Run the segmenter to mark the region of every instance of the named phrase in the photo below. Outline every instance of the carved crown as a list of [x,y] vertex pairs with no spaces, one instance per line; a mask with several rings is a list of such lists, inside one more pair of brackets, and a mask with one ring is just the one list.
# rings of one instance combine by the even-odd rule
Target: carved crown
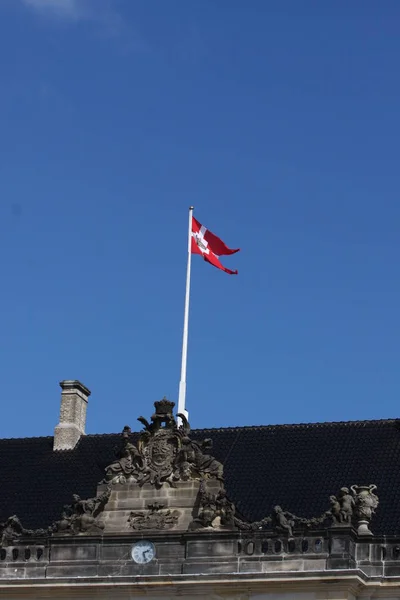
[[155,415],[160,416],[168,416],[172,417],[173,409],[175,405],[175,403],[171,401],[168,400],[164,397],[161,401],[157,401],[154,403],[155,411]]

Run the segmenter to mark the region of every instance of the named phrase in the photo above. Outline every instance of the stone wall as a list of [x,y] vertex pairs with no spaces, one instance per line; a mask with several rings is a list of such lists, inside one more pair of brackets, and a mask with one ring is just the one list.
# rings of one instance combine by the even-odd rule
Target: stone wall
[[[169,511],[174,513],[175,518],[172,523],[162,523],[162,518],[156,530],[181,531],[187,531],[190,524],[197,515],[199,507],[198,502],[199,481],[193,481],[178,482],[172,487],[165,485],[156,491],[150,483],[140,487],[136,483],[118,484],[112,486],[111,495],[101,516],[105,527],[104,532],[108,534],[117,533],[128,533],[133,531],[134,519],[130,520],[131,513],[142,513],[145,517],[152,511],[148,508],[157,502],[161,509],[157,512],[161,517]],[[211,493],[217,493],[221,486],[220,481],[210,481],[207,486]],[[107,488],[106,484],[98,485],[98,495],[102,494]]]

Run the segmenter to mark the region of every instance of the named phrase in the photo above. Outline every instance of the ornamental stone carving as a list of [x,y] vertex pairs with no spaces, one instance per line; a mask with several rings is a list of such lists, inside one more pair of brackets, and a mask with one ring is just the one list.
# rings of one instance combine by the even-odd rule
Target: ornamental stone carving
[[156,502],[148,505],[149,512],[131,512],[128,521],[133,530],[150,530],[152,529],[161,530],[170,528],[177,524],[179,517],[179,512],[176,510],[172,511],[170,510],[162,511],[164,505]]
[[6,546],[11,543],[13,539],[22,535],[25,530],[17,516],[13,515],[8,518],[4,523],[0,523],[1,546]]
[[359,535],[373,535],[369,528],[369,524],[375,511],[378,506],[379,502],[377,495],[373,493],[378,486],[372,484],[365,486],[352,485],[350,488],[343,487],[337,496],[330,496],[331,507],[330,512],[334,527],[343,526],[351,527],[352,526],[356,527]]
[[110,483],[122,483],[138,481],[143,473],[144,467],[143,459],[135,445],[130,441],[131,430],[129,426],[125,426],[122,432],[122,446],[118,454],[117,460],[110,464],[106,469],[106,475],[103,482]]
[[293,528],[296,522],[296,516],[291,513],[287,511],[283,511],[281,507],[278,505],[274,507],[273,512],[271,519],[272,525],[276,532],[283,533],[287,536],[289,540],[293,538]]
[[239,529],[249,531],[270,530],[287,535],[288,539],[293,539],[295,529],[299,530],[334,527],[356,527],[358,535],[372,535],[369,526],[370,521],[378,506],[379,502],[377,495],[373,493],[377,486],[372,484],[367,486],[360,486],[354,485],[349,488],[343,486],[337,495],[331,495],[329,499],[331,505],[330,509],[318,517],[314,517],[309,519],[301,517],[284,510],[278,505],[274,507],[272,515],[264,517],[262,520],[250,523],[234,517],[234,522]]
[[250,523],[235,518],[235,523],[239,529],[250,531],[272,531],[279,534],[284,534],[289,540],[294,538],[294,529],[302,531],[320,528],[324,526],[330,516],[329,510],[318,517],[313,517],[309,519],[298,516],[288,511],[283,510],[280,505],[276,505],[273,510],[272,514],[263,518],[262,520]]
[[331,510],[330,509],[334,525],[343,525],[350,526],[352,522],[355,505],[354,495],[351,495],[347,487],[342,487],[337,497],[333,495],[330,496]]
[[212,448],[212,439],[206,439],[201,442],[192,440],[188,437],[189,429],[189,425],[185,419],[184,424],[181,430],[182,436],[176,463],[176,469],[174,474],[174,478],[184,480],[192,479],[213,478],[223,480],[223,465],[207,452]]
[[130,429],[127,425],[122,432],[123,443],[116,460],[107,467],[104,482],[113,484],[131,482],[135,482],[140,486],[149,483],[158,488],[167,483],[173,487],[177,481],[186,481],[196,479],[209,478],[223,480],[223,465],[208,453],[212,446],[211,440],[195,441],[190,439],[190,426],[184,415],[177,415],[182,419],[182,424],[179,428],[173,414],[175,403],[164,399],[154,403],[155,410],[150,423],[142,416],[138,419],[144,426],[144,430],[140,433],[137,445],[132,442]]
[[96,533],[101,532],[104,528],[104,523],[98,518],[105,506],[111,494],[111,488],[109,485],[104,493],[97,497],[86,499],[81,499],[79,495],[74,494],[72,504],[64,506],[60,520],[45,528],[33,530],[25,528],[18,517],[14,515],[8,518],[4,523],[0,523],[0,546],[6,546],[13,543],[17,538],[33,538],[46,537],[55,534],[65,534],[74,535],[86,533]]
[[203,479],[200,484],[198,497],[199,499],[199,505],[198,516],[192,522],[189,527],[190,530],[205,528],[215,527],[217,520],[219,525],[236,530],[235,521],[235,508],[233,503],[229,501],[226,495],[226,491],[222,488],[215,495],[207,489],[206,480]]
[[105,492],[98,497],[86,499],[81,499],[79,495],[73,494],[73,502],[69,505],[64,506],[61,519],[53,524],[51,528],[52,533],[66,534],[70,535],[100,533],[104,528],[104,523],[98,518],[105,506],[111,494],[111,488],[109,485]]
[[0,524],[0,546],[3,547],[13,543],[13,541],[20,537],[42,537],[48,535],[50,529],[40,529],[32,530],[24,528],[19,518],[15,515],[9,517],[6,521]]
[[235,528],[234,520],[235,514],[235,507],[233,503],[228,500],[226,492],[224,488],[218,492],[216,498],[216,502],[217,514],[220,518],[221,525],[226,527]]
[[377,488],[377,486],[373,484],[365,486],[359,486],[355,485],[351,486],[352,493],[353,491],[355,507],[354,515],[357,527],[357,531],[359,535],[373,535],[369,528],[370,521],[378,506],[379,502],[378,496],[373,493]]

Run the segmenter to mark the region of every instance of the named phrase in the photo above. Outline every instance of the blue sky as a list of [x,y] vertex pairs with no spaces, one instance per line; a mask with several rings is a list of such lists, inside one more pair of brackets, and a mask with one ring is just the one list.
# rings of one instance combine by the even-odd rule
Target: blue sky
[[186,261],[187,207],[194,203],[196,217],[230,245],[243,250],[223,262],[240,273],[230,277],[194,256],[188,362],[188,407],[192,427],[204,427],[399,417],[399,352],[400,328],[399,238],[400,40],[400,5],[397,1],[279,0],[0,0],[1,85],[0,90],[0,229],[1,275],[0,314],[2,415],[0,437],[51,435],[59,417],[60,379],[79,379],[92,390],[87,418],[87,432],[118,432],[126,423],[135,428],[137,415],[150,416],[153,402],[165,395],[176,401],[179,379]]

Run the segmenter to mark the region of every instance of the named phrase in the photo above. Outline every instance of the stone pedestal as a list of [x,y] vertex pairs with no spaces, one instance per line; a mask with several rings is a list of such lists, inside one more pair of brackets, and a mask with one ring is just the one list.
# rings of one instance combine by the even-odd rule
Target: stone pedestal
[[373,533],[370,531],[369,526],[369,521],[367,520],[359,520],[357,524],[357,531],[358,535],[363,536],[373,536]]
[[[147,483],[140,488],[137,483],[116,484],[112,486],[111,496],[99,518],[105,525],[104,534],[116,534],[155,530],[162,531],[187,531],[191,522],[198,516],[199,508],[199,499],[198,495],[200,482],[194,480],[190,481],[177,482],[175,488],[165,484],[159,489]],[[207,480],[207,490],[213,494],[217,494],[222,487],[221,481],[216,480]],[[105,491],[106,485],[100,484],[98,488],[98,496]]]

